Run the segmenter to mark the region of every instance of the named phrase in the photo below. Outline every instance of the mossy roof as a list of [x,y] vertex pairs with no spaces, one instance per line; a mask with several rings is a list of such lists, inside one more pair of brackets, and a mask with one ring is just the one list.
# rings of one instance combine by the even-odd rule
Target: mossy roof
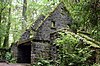
[[[35,31],[37,31],[41,25],[45,22],[47,18],[51,16],[51,15],[59,6],[59,5],[63,4],[64,8],[65,7],[63,2],[59,2],[61,3],[58,3],[54,9],[46,16],[42,22],[40,22],[40,23],[37,27]],[[68,11],[67,8],[66,11]],[[67,15],[67,14],[66,13],[66,15]]]
[[[53,12],[58,8],[60,4],[63,4],[64,7],[64,3],[63,2],[59,2],[61,3],[58,3],[54,9],[44,18],[44,21],[43,19],[41,23],[40,21],[40,23],[35,30],[36,32],[38,30],[41,25],[45,22],[48,17],[50,17]],[[17,44],[19,44],[31,41],[32,40],[34,39],[30,38],[29,39],[21,41],[19,40]],[[38,18],[37,18],[35,22],[36,22]],[[29,29],[31,30],[31,26]],[[33,26],[33,25],[34,24],[30,25]],[[66,10],[67,10],[67,9],[66,8]]]
[[75,38],[81,38],[83,41],[84,42],[88,44],[92,47],[100,49],[100,42],[95,40],[96,39],[91,38],[88,36],[79,32],[76,33],[78,34],[76,34],[72,32],[71,32],[69,28],[64,28],[62,29],[61,29],[52,33],[53,34],[61,31],[62,32],[67,33],[65,34],[70,34],[75,37],[76,35],[77,37]]

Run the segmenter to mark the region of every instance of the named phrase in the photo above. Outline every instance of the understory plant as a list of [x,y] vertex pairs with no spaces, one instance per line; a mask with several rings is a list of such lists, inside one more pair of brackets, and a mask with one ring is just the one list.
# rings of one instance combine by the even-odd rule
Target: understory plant
[[46,60],[42,58],[40,59],[34,64],[31,65],[34,66],[54,66],[49,63],[53,61],[49,60]]
[[93,64],[88,60],[92,55],[91,55],[93,51],[91,49],[90,51],[90,46],[85,46],[85,43],[83,43],[78,39],[80,38],[76,38],[70,34],[66,34],[66,33],[59,32],[60,36],[60,37],[55,40],[56,47],[57,46],[59,46],[58,53],[58,60],[57,61],[59,66],[89,66]]
[[95,64],[97,63],[93,64],[93,66],[100,66],[100,64]]
[[16,63],[16,60],[13,56],[11,52],[6,52],[5,57],[5,58],[8,62],[9,63]]
[[91,45],[90,47],[87,43],[83,42],[82,38],[77,37],[77,35],[73,35],[69,33],[65,32],[58,32],[59,34],[57,38],[55,39],[53,44],[56,45],[57,49],[56,52],[57,50],[57,57],[56,62],[54,59],[54,62],[51,58],[51,60],[39,59],[37,63],[34,65],[31,66],[99,66],[99,64],[95,64],[95,58],[94,60],[95,56],[95,51],[91,49]]

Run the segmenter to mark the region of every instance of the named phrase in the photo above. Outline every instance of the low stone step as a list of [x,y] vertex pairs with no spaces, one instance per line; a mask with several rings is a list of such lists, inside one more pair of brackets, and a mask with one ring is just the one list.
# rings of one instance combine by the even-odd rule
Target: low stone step
[[30,66],[30,64],[10,64],[4,63],[0,63],[0,66]]

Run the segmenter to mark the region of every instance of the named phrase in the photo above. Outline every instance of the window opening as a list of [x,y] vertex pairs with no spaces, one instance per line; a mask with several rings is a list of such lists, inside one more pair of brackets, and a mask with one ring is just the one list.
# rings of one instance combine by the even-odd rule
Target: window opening
[[51,28],[55,28],[55,21],[50,22],[52,23],[51,26]]

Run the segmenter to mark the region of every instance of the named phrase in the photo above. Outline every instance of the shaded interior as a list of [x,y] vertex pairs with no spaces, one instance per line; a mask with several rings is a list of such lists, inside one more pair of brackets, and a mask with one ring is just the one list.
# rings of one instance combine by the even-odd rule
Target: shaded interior
[[20,63],[31,63],[31,45],[27,44],[24,45],[24,44],[20,45],[18,47],[18,55],[17,62]]

